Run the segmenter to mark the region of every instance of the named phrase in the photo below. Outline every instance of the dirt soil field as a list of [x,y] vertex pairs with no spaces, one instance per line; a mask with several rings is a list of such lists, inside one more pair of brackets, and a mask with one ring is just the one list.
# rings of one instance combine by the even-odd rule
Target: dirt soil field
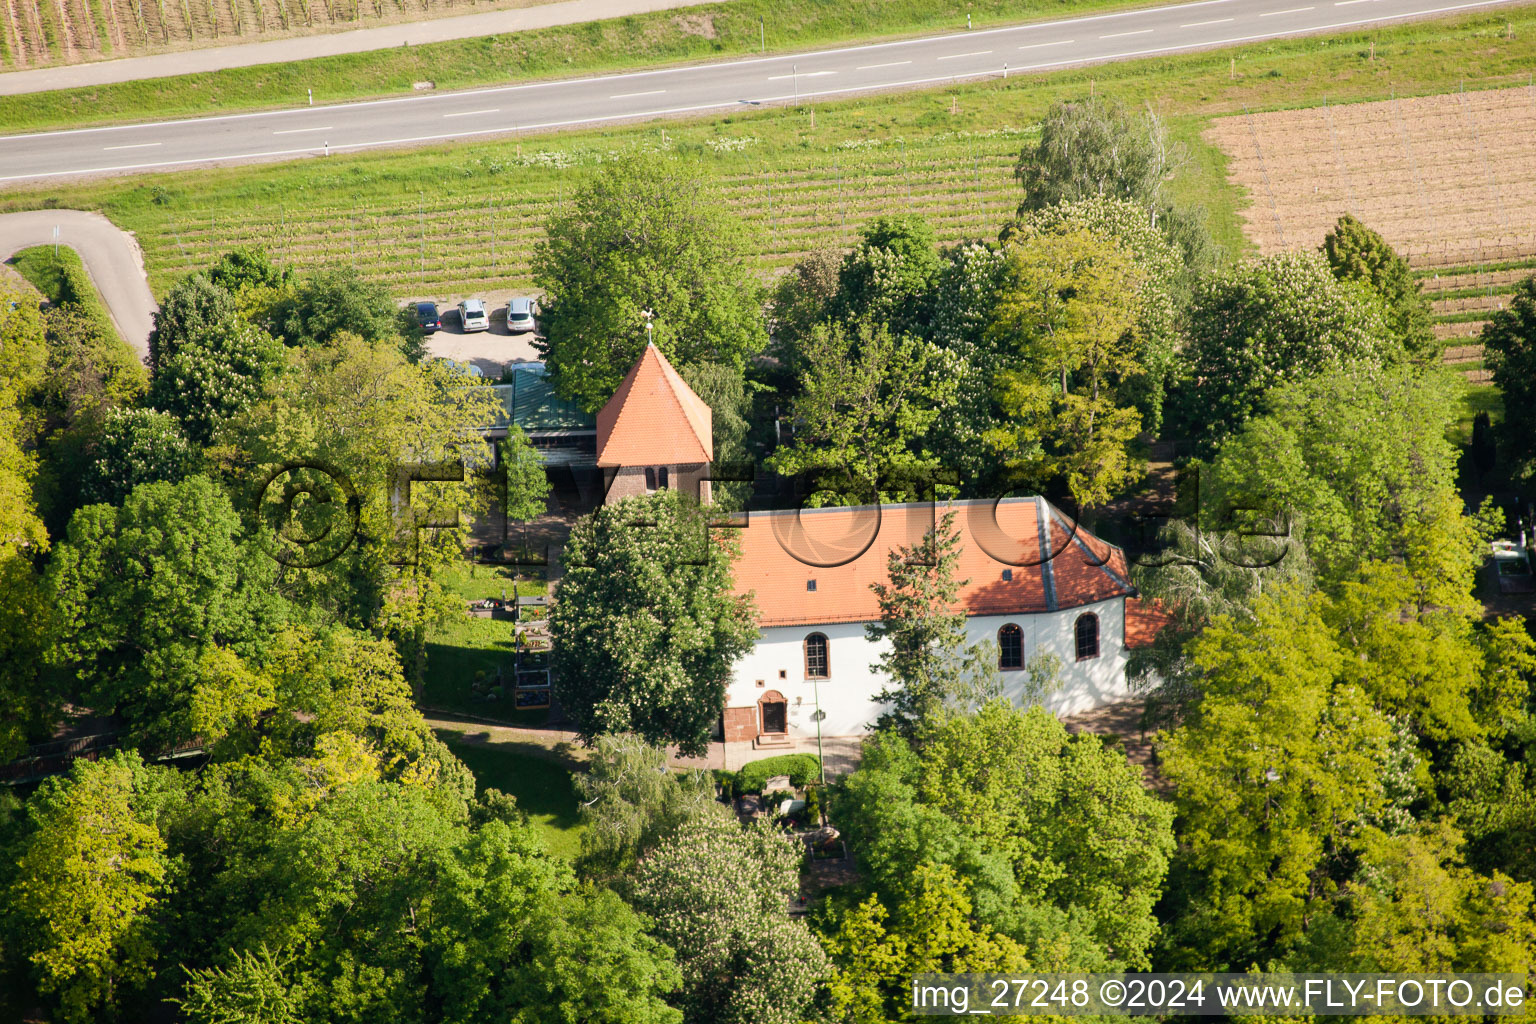
[[1243,213],[1246,234],[1265,252],[1317,246],[1341,213],[1350,212],[1379,231],[1418,267],[1449,267],[1517,258],[1536,251],[1536,86],[1222,117],[1213,121],[1205,137],[1229,155],[1228,174],[1249,193],[1250,204]]

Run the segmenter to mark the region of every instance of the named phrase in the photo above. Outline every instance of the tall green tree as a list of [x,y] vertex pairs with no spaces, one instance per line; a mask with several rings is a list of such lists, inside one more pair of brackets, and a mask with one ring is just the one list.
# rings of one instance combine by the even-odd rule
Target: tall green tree
[[178,482],[196,470],[200,459],[173,414],[150,409],[113,407],[107,410],[87,475],[81,484],[82,496],[90,503],[120,504],[136,486],[153,482]]
[[229,290],[213,282],[203,272],[194,272],[173,284],[154,314],[154,326],[149,338],[149,365],[152,373],[164,359],[170,359],[185,341],[225,324],[239,315],[234,300]]
[[1099,195],[1061,203],[1035,210],[1010,236],[1027,238],[1043,233],[1083,230],[1102,240],[1111,241],[1128,255],[1139,272],[1140,283],[1136,290],[1135,320],[1127,346],[1134,355],[1134,366],[1119,383],[1119,393],[1140,411],[1145,428],[1156,433],[1162,426],[1164,401],[1176,367],[1179,317],[1191,294],[1193,280],[1176,247],[1157,226],[1146,210],[1128,201]]
[[1019,213],[1097,195],[1126,200],[1150,210],[1159,204],[1162,186],[1170,170],[1173,156],[1166,128],[1155,114],[1132,112],[1117,100],[1096,96],[1055,103],[1044,117],[1038,142],[1021,153],[1015,172],[1026,192]]
[[948,510],[917,544],[892,549],[887,556],[887,579],[869,585],[879,602],[880,622],[865,625],[866,640],[886,645],[877,662],[891,685],[876,695],[875,700],[889,705],[877,725],[911,737],[925,725],[937,725],[947,699],[957,696],[965,667],[965,613],[955,606],[959,588],[970,581],[953,578],[960,555],[960,536],[954,525],[956,512]]
[[[275,378],[266,397],[230,421],[221,433],[221,448],[243,508],[258,510],[256,529],[270,555],[280,561],[279,588],[294,604],[319,609],[347,625],[387,631],[400,645],[411,675],[420,675],[426,632],[445,608],[440,568],[461,560],[473,516],[487,497],[471,467],[489,465],[491,450],[480,429],[493,421],[497,405],[493,390],[435,360],[411,364],[391,343],[372,344],[354,335],[340,335],[327,345],[300,350],[294,372]],[[450,476],[459,461],[465,465],[463,480],[410,480],[410,466],[443,468],[439,475]],[[289,469],[297,464],[320,468]]]
[[1143,277],[1127,251],[1078,227],[1023,238],[1009,248],[1005,273],[991,334],[1015,349],[1013,365],[999,372],[992,385],[1004,422],[989,435],[1020,483],[1038,488],[1054,476],[1063,478],[1079,507],[1101,506],[1139,474],[1140,467],[1127,448],[1141,428],[1140,412],[1117,397],[1118,384],[1143,373],[1132,334]]
[[817,325],[801,345],[805,365],[800,394],[789,404],[794,440],[780,447],[768,462],[773,470],[788,477],[804,473],[812,480],[810,505],[929,500],[939,460],[923,441],[931,427],[954,402],[957,381],[950,371],[952,361],[928,343],[893,335],[884,327],[862,321],[849,327],[833,322]]
[[913,978],[920,973],[977,973],[1040,970],[1058,966],[1028,959],[1022,946],[986,925],[975,922],[968,890],[948,865],[920,864],[896,894],[884,898],[872,895],[841,914],[823,941],[836,969],[829,986],[833,1015],[852,1024],[878,1024],[911,1018]]
[[799,890],[799,867],[804,848],[796,841],[762,825],[744,829],[727,814],[686,823],[639,863],[632,877],[634,906],[653,920],[652,933],[675,951],[683,982],[676,1001],[687,1024],[794,1024],[812,1017],[817,988],[828,972],[825,954],[802,920],[789,917],[788,909]]
[[848,322],[864,319],[887,326],[893,334],[926,335],[930,323],[934,283],[942,267],[932,226],[924,219],[911,214],[876,217],[861,231],[859,244],[843,258],[838,277],[838,290],[828,309],[835,316]]
[[1494,312],[1480,337],[1485,350],[1485,362],[1504,397],[1503,432],[1506,448],[1515,464],[1527,470],[1536,464],[1536,397],[1536,275],[1518,284],[1505,309]]
[[40,991],[57,999],[64,1020],[91,1021],[104,1006],[109,1014],[119,991],[148,980],[155,957],[152,917],[169,878],[165,839],[136,803],[148,771],[135,752],[119,753],[99,762],[77,761],[69,777],[49,779],[29,803],[28,811],[34,829],[21,852],[9,900],[19,942],[31,962]]
[[1180,878],[1168,958],[1172,964],[1234,969],[1290,952],[1310,922],[1332,909],[1354,835],[1386,802],[1381,773],[1391,738],[1390,726],[1358,688],[1339,684],[1346,657],[1322,617],[1322,597],[1279,587],[1258,599],[1247,622],[1219,616],[1190,647],[1205,695],[1192,714],[1162,745],[1163,771],[1177,787],[1180,833]]
[[707,515],[693,500],[671,488],[602,507],[576,523],[562,552],[565,573],[550,618],[554,696],[585,738],[608,732],[630,732],[653,744],[675,744],[687,754],[701,754],[723,706],[732,665],[751,648],[756,631],[751,598],[732,593],[731,564],[735,554],[734,541],[706,529]]
[[544,293],[541,321],[547,338],[539,343],[558,393],[593,413],[609,399],[648,341],[646,310],[651,311],[654,340],[673,364],[720,362],[740,368],[768,342],[758,292],[746,263],[751,250],[743,224],[726,210],[713,185],[694,168],[665,157],[634,153],[607,165],[578,188],[570,204],[548,220],[545,239],[534,248],[533,280]]
[[1146,791],[1137,768],[1092,736],[1071,736],[1053,715],[1039,707],[1022,710],[996,699],[974,714],[953,716],[927,735],[918,749],[892,733],[867,741],[859,769],[848,778],[832,815],[861,851],[861,867],[888,910],[921,864],[948,864],[968,887],[975,920],[1022,943],[1031,958],[1088,970],[1145,965],[1158,924],[1153,912],[1173,850],[1172,807]]
[[136,488],[121,507],[90,505],[72,517],[67,540],[56,549],[47,576],[56,596],[60,632],[52,657],[74,677],[88,706],[124,715],[133,736],[151,744],[177,741],[192,736],[191,699],[200,677],[199,660],[212,647],[228,647],[247,657],[259,652],[286,610],[272,592],[274,563],[251,544],[226,494],[205,477],[193,477],[177,484],[153,483]]
[[1266,401],[1268,411],[1245,424],[1224,444],[1205,475],[1203,488],[1211,521],[1229,526],[1255,519],[1279,520],[1267,528],[1283,531],[1286,518],[1300,523],[1300,540],[1325,586],[1353,577],[1367,561],[1401,560],[1416,583],[1422,604],[1465,604],[1473,573],[1482,560],[1487,516],[1466,516],[1456,485],[1457,451],[1445,433],[1458,416],[1460,383],[1448,372],[1397,365],[1383,368],[1359,363],[1322,373],[1273,390]]
[[1268,392],[1279,384],[1301,380],[1355,361],[1380,366],[1402,357],[1402,344],[1394,336],[1379,298],[1360,282],[1337,280],[1323,257],[1315,252],[1280,253],[1245,262],[1209,277],[1197,289],[1189,315],[1186,364],[1178,402],[1178,426],[1187,436],[1217,441],[1234,432],[1262,408]]
[[372,344],[384,344],[399,348],[407,358],[416,361],[422,354],[419,338],[403,337],[401,313],[382,282],[365,278],[352,266],[321,271],[299,280],[289,293],[279,298],[268,312],[271,333],[291,346],[328,344],[344,334],[360,337]]
[[201,325],[179,341],[173,352],[161,352],[153,371],[146,401],[153,407],[176,416],[189,438],[201,447],[211,442],[216,428],[262,398],[273,380],[286,364],[282,344],[252,323],[232,314],[223,319]]
[[1388,836],[1371,829],[1362,838],[1361,871],[1347,891],[1349,941],[1345,951],[1325,969],[1388,972],[1507,972],[1523,970],[1536,954],[1536,908],[1530,882],[1516,882],[1498,870],[1483,876],[1465,866],[1461,835],[1442,821],[1402,836]]
[[634,736],[606,734],[596,739],[586,771],[575,779],[584,827],[581,840],[582,856],[578,868],[585,875],[618,876],[632,868],[636,859],[649,851],[684,823],[719,811],[712,778],[701,770],[678,774],[671,769],[666,751]]
[[542,459],[519,425],[514,423],[509,426],[508,436],[501,442],[500,459],[506,473],[506,488],[503,497],[507,519],[519,522],[536,519],[546,513],[548,496],[553,489],[544,468]]
[[1427,361],[1438,357],[1442,346],[1435,340],[1430,307],[1407,261],[1394,250],[1382,236],[1349,214],[1343,214],[1324,239],[1322,250],[1336,277],[1342,280],[1355,280],[1369,285],[1387,307],[1389,324],[1410,354]]

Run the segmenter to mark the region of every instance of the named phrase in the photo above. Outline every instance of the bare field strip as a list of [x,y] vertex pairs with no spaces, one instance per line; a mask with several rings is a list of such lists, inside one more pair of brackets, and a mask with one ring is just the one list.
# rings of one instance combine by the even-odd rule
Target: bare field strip
[[1264,252],[1316,246],[1340,215],[1349,211],[1382,234],[1418,266],[1469,269],[1467,265],[1519,258],[1536,252],[1536,86],[1222,117],[1212,122],[1204,137],[1227,153],[1229,177],[1248,191],[1249,205],[1242,213],[1245,233]]
[[1485,311],[1492,312],[1504,309],[1508,300],[1508,294],[1493,294],[1431,301],[1431,311],[1436,316],[1475,311]]
[[1435,294],[1473,288],[1483,288],[1507,292],[1515,285],[1532,276],[1533,270],[1528,268],[1494,271],[1473,271],[1458,273],[1437,273],[1422,279],[1423,293],[1432,298]]
[[[1469,321],[1444,324],[1437,324],[1433,327],[1435,338],[1442,340],[1477,337],[1488,321]],[[1477,346],[1480,352],[1482,346]]]
[[524,8],[552,0],[3,0],[0,11],[6,38],[0,70],[17,70],[107,58],[173,52],[209,46],[293,37],[354,28],[397,24],[464,13]]

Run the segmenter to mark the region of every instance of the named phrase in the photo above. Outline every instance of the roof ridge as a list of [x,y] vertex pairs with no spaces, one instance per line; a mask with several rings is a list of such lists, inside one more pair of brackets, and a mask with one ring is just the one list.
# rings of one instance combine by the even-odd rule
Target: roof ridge
[[598,441],[597,460],[600,466],[688,464],[712,462],[712,410],[689,386],[654,343],[650,341],[597,416]]

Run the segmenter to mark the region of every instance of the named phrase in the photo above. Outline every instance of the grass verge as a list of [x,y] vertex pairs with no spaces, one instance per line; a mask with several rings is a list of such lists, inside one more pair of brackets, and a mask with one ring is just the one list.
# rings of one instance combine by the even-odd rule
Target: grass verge
[[1210,117],[1242,110],[1280,109],[1451,91],[1525,85],[1536,62],[1536,9],[1528,8],[1019,77],[937,90],[855,98],[823,105],[414,150],[16,188],[0,201],[0,212],[49,206],[100,210],[140,239],[153,288],[160,293],[177,277],[237,245],[256,244],[300,269],[353,264],[403,297],[526,287],[530,252],[550,211],[567,200],[575,173],[628,148],[661,149],[695,161],[717,178],[728,201],[757,232],[762,270],[781,268],[816,246],[847,244],[870,216],[907,211],[928,217],[943,242],[994,235],[1020,198],[1011,168],[1050,103],[1093,91],[1159,110],[1189,155],[1169,192],[1210,211],[1213,231],[1234,253],[1246,248],[1237,214],[1247,198],[1224,178],[1225,156],[1202,138]]
[[512,795],[543,836],[546,847],[553,855],[573,860],[580,848],[580,837],[583,827],[580,823],[578,801],[572,782],[572,772],[568,765],[549,756],[506,743],[487,744],[467,741],[464,733],[439,728],[438,735],[471,770],[481,788],[495,788]]
[[[133,82],[0,97],[0,122],[9,132],[298,105],[306,101],[308,88],[322,104],[412,92],[414,82],[432,81],[438,89],[456,89],[754,54],[765,48],[777,52],[966,29],[968,21],[975,29],[1106,9],[1153,5],[1157,0],[970,0],[961,6],[945,0],[724,0],[700,6],[532,31]],[[409,35],[409,25],[401,25],[402,38]]]
[[20,250],[8,262],[17,272],[36,288],[53,305],[76,304],[89,316],[99,322],[107,337],[121,340],[109,313],[77,252],[70,247],[45,245]]
[[[523,726],[543,725],[548,711],[513,711],[509,696],[495,701],[477,700],[472,683],[490,684],[500,675],[510,681],[513,672],[514,632],[512,621],[456,615],[433,630],[429,637],[422,701],[425,706]],[[445,575],[446,587],[464,602],[479,599],[546,594],[548,586],[540,581],[515,581],[510,569],[466,563]]]

